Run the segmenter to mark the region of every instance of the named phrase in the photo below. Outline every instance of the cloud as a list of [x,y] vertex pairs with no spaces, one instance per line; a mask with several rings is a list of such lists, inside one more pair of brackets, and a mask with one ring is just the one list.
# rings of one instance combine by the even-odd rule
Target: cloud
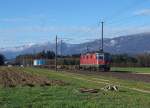
[[133,26],[131,27],[124,27],[118,28],[114,28],[112,32],[112,35],[116,37],[121,36],[125,36],[133,34],[147,33],[150,33],[150,26]]
[[150,7],[149,9],[145,9],[139,10],[134,13],[134,15],[141,16],[146,16],[150,15]]
[[43,14],[36,14],[38,15],[34,14],[36,15],[25,16],[11,17],[0,18],[0,22],[10,23],[23,22],[31,22],[35,21],[40,22],[45,21],[47,19],[52,22],[53,21],[54,23],[55,19],[50,17]]
[[[1,40],[6,40],[8,41],[8,39],[11,41],[16,41],[17,44],[19,39],[22,42],[23,41],[33,42],[48,41],[54,41],[56,35],[61,38],[68,38],[72,39],[71,42],[72,43],[79,43],[95,39],[97,39],[101,38],[101,34],[100,27],[82,26],[74,26],[70,27],[58,26],[50,26],[44,27],[36,26],[30,27],[26,26],[28,27],[16,28],[4,29],[0,29],[0,35],[4,37],[2,37],[1,37]],[[131,27],[115,27],[111,28],[109,27],[105,27],[104,32],[104,37],[106,38],[110,38],[114,37],[130,35],[131,34],[144,33],[149,32],[150,28],[150,26],[142,26],[136,27],[138,26],[133,26]],[[5,42],[0,42],[0,43],[4,43]],[[11,43],[11,42],[7,42],[9,43]]]
[[37,26],[24,26],[26,27],[14,28],[6,28],[0,29],[0,35],[3,36],[8,37],[6,38],[12,37],[19,36],[19,38],[25,36],[28,38],[29,37],[34,38],[32,37],[37,37],[36,39],[38,39],[38,37],[42,37],[45,38],[49,39],[54,38],[57,34],[59,37],[68,38],[73,38],[75,40],[79,41],[81,39],[92,38],[96,38],[99,33],[100,35],[99,31],[100,32],[98,27],[94,27],[78,26],[74,26],[70,27],[72,26],[67,27],[61,26],[43,26],[45,27]]
[[[31,36],[30,34],[34,35],[34,33],[37,34],[46,34],[48,35],[53,34],[63,36],[67,36],[78,37],[82,38],[91,37],[95,38],[101,35],[101,32],[100,27],[77,26],[72,27],[54,26],[49,26],[45,27],[35,26],[31,27],[27,26],[26,27],[14,28],[10,28],[0,29],[0,34],[11,36],[19,34],[20,36],[22,35],[29,34]],[[115,27],[111,28],[109,27],[105,27],[104,32],[104,34],[107,38],[112,37],[119,36],[117,35],[132,34],[137,33],[146,32],[150,31],[150,26],[142,26],[136,27],[138,26],[133,26],[131,27]]]
[[0,22],[9,22],[7,23],[16,22],[23,22],[30,21],[32,19],[25,17],[19,17],[17,18],[2,18],[1,17]]

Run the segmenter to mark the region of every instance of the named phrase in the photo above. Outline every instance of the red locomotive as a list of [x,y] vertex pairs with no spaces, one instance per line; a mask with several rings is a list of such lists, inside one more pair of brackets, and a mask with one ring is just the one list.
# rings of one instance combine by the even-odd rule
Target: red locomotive
[[110,66],[111,60],[110,55],[109,53],[105,53],[103,50],[103,23],[105,22],[101,22],[102,24],[102,35],[101,46],[101,50],[98,52],[90,53],[82,54],[80,57],[80,67],[86,69],[84,68],[88,69],[87,68],[93,69],[95,70],[96,69],[104,71],[108,71],[110,70]]
[[88,68],[96,70],[109,71],[110,69],[111,58],[109,53],[99,52],[93,52],[95,53],[90,53],[82,54],[80,57],[80,67],[86,69],[90,69]]

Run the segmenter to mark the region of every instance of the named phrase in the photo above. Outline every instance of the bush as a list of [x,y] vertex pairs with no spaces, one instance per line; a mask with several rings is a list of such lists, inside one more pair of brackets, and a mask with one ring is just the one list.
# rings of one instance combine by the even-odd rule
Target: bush
[[5,59],[4,55],[0,54],[0,65],[4,65]]

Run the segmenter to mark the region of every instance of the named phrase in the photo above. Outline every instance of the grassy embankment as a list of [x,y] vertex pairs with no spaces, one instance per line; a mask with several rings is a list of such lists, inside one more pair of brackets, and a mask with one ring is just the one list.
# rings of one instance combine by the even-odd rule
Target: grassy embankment
[[146,73],[144,74],[150,74],[150,68],[148,67],[113,67],[112,66],[111,71],[120,72],[125,72],[138,73],[144,73],[142,74]]

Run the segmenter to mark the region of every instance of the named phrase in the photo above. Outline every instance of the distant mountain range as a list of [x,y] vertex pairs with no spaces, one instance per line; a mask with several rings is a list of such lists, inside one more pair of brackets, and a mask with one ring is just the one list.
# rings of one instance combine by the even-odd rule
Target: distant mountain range
[[[110,38],[104,39],[104,50],[108,52],[117,54],[121,53],[136,54],[146,52],[150,52],[150,33],[140,33],[142,34],[137,34],[125,36],[116,37],[114,38]],[[34,44],[26,45],[18,47],[10,48],[9,49],[7,48],[0,49],[0,52],[6,56],[8,58],[13,58],[20,54],[34,53],[39,52],[43,50],[51,50],[55,51],[55,43],[45,42],[47,43],[39,44]],[[87,51],[87,46],[89,51],[95,51],[99,49],[101,44],[100,40],[94,40],[96,41],[91,41],[83,43],[77,44],[62,43],[63,54],[65,55],[74,54],[82,53]],[[58,51],[60,54],[60,43],[58,43]]]

